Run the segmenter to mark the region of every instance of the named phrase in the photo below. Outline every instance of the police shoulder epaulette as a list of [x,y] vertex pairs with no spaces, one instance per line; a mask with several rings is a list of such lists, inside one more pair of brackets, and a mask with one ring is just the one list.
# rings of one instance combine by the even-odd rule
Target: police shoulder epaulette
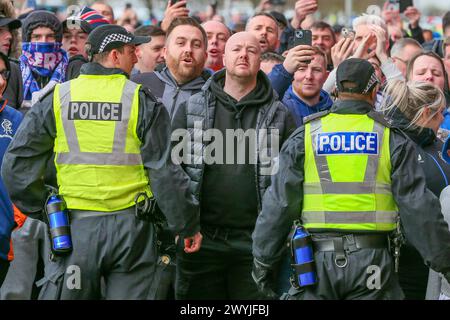
[[305,124],[315,119],[317,119],[325,116],[329,114],[331,112],[328,110],[324,110],[326,111],[323,111],[307,116],[303,118],[303,123]]
[[393,127],[391,121],[385,117],[383,113],[371,110],[367,115],[372,119],[380,123],[386,127],[391,128]]

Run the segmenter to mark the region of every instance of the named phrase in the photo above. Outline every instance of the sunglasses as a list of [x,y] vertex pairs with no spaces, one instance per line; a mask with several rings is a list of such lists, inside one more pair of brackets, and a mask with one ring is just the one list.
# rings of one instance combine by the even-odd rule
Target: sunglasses
[[8,80],[10,75],[10,71],[8,70],[2,70],[1,72],[0,70],[0,75],[4,80]]

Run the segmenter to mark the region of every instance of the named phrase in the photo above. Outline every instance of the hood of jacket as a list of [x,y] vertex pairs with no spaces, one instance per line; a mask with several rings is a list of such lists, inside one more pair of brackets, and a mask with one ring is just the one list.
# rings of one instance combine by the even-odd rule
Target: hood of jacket
[[206,70],[203,70],[202,74],[198,77],[188,82],[181,85],[178,84],[166,65],[161,71],[155,71],[156,76],[167,85],[175,88],[179,88],[185,91],[195,90],[200,91],[206,80],[210,77],[210,73]]
[[244,107],[261,106],[270,103],[275,98],[275,94],[267,77],[262,71],[259,71],[257,75],[257,82],[256,87],[239,101],[228,95],[224,90],[226,70],[225,69],[215,73],[208,82],[204,84],[203,90],[210,89],[215,96],[217,100],[227,107],[231,108],[235,108],[235,110],[240,110]]
[[161,101],[165,106],[168,111],[171,118],[173,118],[177,111],[180,105],[185,102],[194,94],[200,91],[204,84],[206,80],[210,77],[210,73],[204,70],[200,76],[188,82],[181,85],[178,84],[173,76],[167,66],[158,71],[155,71],[154,74],[164,85],[163,91],[161,94]]
[[410,126],[410,120],[406,118],[406,117],[397,107],[387,114],[387,117],[394,127],[396,127],[400,129],[406,134],[417,144],[421,147],[425,147],[431,145],[437,139],[435,134],[433,130],[429,128],[420,127],[414,125]]

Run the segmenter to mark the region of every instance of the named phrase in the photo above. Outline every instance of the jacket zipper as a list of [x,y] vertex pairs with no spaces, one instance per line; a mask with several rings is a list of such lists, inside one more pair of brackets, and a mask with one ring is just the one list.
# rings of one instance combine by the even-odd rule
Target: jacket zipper
[[177,85],[175,94],[174,96],[171,110],[170,114],[170,118],[172,121],[173,117],[173,116],[175,112],[176,103],[177,99],[180,89],[179,85],[178,87]]

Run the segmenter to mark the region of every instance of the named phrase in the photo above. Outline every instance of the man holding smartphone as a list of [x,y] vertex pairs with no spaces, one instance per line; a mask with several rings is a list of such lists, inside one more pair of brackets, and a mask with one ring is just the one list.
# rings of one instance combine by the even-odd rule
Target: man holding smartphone
[[184,17],[188,17],[189,15],[189,9],[186,8],[187,0],[169,0],[164,15],[164,17],[161,23],[161,29],[166,32],[174,19]]

